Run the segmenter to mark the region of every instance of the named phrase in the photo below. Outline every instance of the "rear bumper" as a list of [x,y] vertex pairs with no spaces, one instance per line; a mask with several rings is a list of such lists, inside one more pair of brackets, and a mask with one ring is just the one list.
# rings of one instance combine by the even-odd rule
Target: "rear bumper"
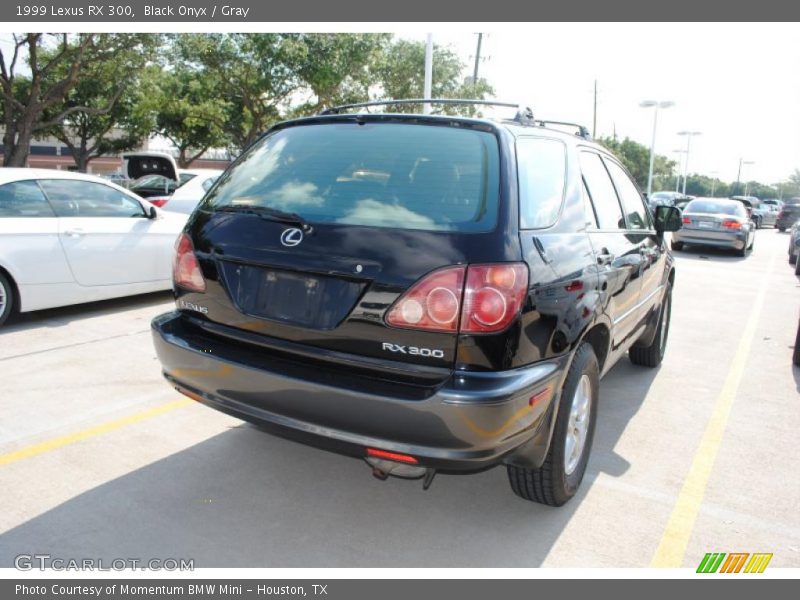
[[680,243],[719,247],[736,249],[740,250],[744,248],[747,241],[747,234],[743,232],[732,233],[719,231],[709,231],[701,229],[682,229],[672,233],[672,240]]
[[[295,372],[290,375],[263,362],[257,367],[243,363],[241,346],[228,348],[224,340],[215,339],[206,344],[196,334],[185,335],[187,324],[176,311],[156,317],[152,323],[154,344],[166,378],[176,389],[217,410],[261,425],[279,435],[344,453],[364,457],[367,446],[410,455],[418,459],[420,465],[445,470],[478,469],[501,462],[513,454],[515,463],[537,466],[543,462],[549,445],[554,404],[557,399],[568,357],[538,363],[525,368],[493,373],[456,372],[425,399],[412,400],[339,387],[333,382],[320,383]],[[549,387],[551,394],[535,395]],[[259,353],[255,346],[250,352]]]

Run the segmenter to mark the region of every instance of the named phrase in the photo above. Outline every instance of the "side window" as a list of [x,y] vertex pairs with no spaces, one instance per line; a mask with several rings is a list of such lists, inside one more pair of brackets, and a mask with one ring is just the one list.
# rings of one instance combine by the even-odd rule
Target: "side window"
[[560,211],[564,194],[566,169],[566,150],[564,144],[558,141],[544,138],[520,138],[517,142],[517,161],[520,196],[520,220],[522,229],[532,229],[548,227],[554,224]]
[[0,186],[0,218],[55,217],[54,213],[47,200],[36,182],[32,180],[13,182]]
[[599,155],[595,153],[585,151],[580,153],[580,161],[583,178],[588,189],[597,218],[598,224],[601,229],[625,229],[626,225],[617,195],[608,173]]
[[62,179],[40,180],[41,185],[56,213],[60,217],[115,217],[122,218],[141,217],[145,216],[144,210],[138,201],[104,184],[88,181]]
[[607,159],[605,162],[612,177],[624,209],[629,230],[630,229],[641,230],[650,229],[651,226],[647,210],[644,205],[642,197],[634,183],[621,167],[615,162]]

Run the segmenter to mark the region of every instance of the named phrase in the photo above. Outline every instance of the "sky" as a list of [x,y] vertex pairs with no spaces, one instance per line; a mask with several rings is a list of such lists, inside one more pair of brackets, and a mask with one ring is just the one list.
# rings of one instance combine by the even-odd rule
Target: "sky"
[[[538,118],[579,122],[591,129],[594,80],[598,84],[597,135],[627,136],[649,147],[652,138],[653,110],[638,107],[642,100],[674,101],[674,107],[659,111],[656,152],[677,160],[684,157],[672,151],[686,148],[686,138],[676,135],[681,130],[701,131],[702,135],[692,138],[688,172],[715,176],[727,181],[735,181],[740,159],[755,163],[743,165],[742,179],[772,184],[786,179],[800,164],[800,23],[720,23],[532,23],[410,24],[364,23],[274,24],[249,23],[245,24],[216,24],[220,30],[259,31],[392,31],[400,37],[423,40],[430,31],[436,44],[450,46],[472,70],[478,30],[484,33],[480,74],[494,86],[496,99],[528,104]],[[203,31],[204,24],[160,24],[155,28],[166,31]],[[0,44],[6,51],[11,29],[0,27]],[[97,30],[116,31],[127,28],[122,23],[110,23]]]
[[[573,121],[592,127],[593,84],[598,80],[597,136],[611,135],[615,128],[619,138],[629,137],[649,147],[652,139],[653,110],[638,107],[642,100],[674,101],[674,107],[659,111],[655,151],[676,160],[683,156],[672,151],[686,148],[686,137],[678,137],[679,130],[701,131],[702,135],[692,138],[688,170],[735,181],[740,158],[755,163],[742,167],[742,180],[754,179],[769,184],[781,182],[800,165],[800,24],[681,24],[533,23],[492,29],[492,24],[484,24],[480,75],[495,87],[495,98],[528,104],[537,118]],[[477,37],[472,31],[437,30],[431,27],[435,44],[449,45],[472,68]],[[424,41],[425,33],[402,35]]]

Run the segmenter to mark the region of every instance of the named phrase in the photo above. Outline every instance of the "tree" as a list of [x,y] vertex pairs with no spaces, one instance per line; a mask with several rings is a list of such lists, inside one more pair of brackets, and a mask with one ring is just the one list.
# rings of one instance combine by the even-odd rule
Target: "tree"
[[297,35],[271,33],[267,34],[187,34],[174,38],[174,53],[176,58],[188,71],[196,74],[205,73],[204,79],[226,106],[223,122],[224,132],[230,146],[238,150],[247,147],[283,114],[289,107],[291,96],[302,86],[297,66],[302,62],[305,50]]
[[213,81],[209,82],[203,71],[196,71],[177,64],[170,70],[163,70],[156,65],[146,70],[142,83],[142,88],[146,98],[145,105],[154,116],[154,131],[171,142],[178,151],[177,163],[180,168],[185,168],[209,149],[226,145],[225,125],[228,106],[225,100],[218,96]]
[[[81,77],[62,103],[51,108],[45,117],[47,119],[65,109],[73,107],[86,107],[91,110],[78,110],[43,133],[52,135],[67,146],[74,159],[79,171],[86,171],[88,164],[92,159],[106,154],[123,152],[137,147],[149,136],[155,125],[150,111],[140,109],[144,100],[141,87],[141,74],[145,66],[155,58],[161,36],[152,34],[98,34],[98,51],[90,49],[86,56],[86,64]],[[55,77],[62,77],[63,66],[55,71]]]
[[[25,34],[13,34],[14,47],[9,59],[0,48],[0,98],[2,102],[2,114],[5,130],[3,139],[4,151],[3,166],[25,166],[34,135],[48,129],[73,114],[82,110],[88,113],[102,112],[106,107],[98,108],[75,106],[64,107],[47,118],[41,119],[45,113],[64,101],[65,97],[76,85],[85,67],[87,51],[94,48],[96,34],[56,34],[29,33]],[[19,74],[21,61],[25,61],[31,75]],[[60,71],[60,76],[54,76],[55,71]]]
[[[607,148],[620,159],[642,189],[646,189],[648,180],[650,155],[649,148],[626,137],[623,142],[611,137],[607,137],[596,140]],[[654,161],[653,178],[654,184],[658,183],[660,186],[654,185],[653,189],[671,189],[670,181],[674,182],[676,162],[661,155],[656,155]]]
[[374,67],[380,61],[391,38],[391,34],[301,34],[294,40],[297,50],[296,71],[299,77],[301,88],[306,88],[312,96],[310,100],[296,107],[293,112],[299,115],[308,115],[317,113],[322,108],[336,105],[368,101],[370,88],[379,79]]
[[[397,40],[387,48],[382,59],[375,69],[381,89],[381,98],[423,98],[424,91],[425,43],[406,40]],[[433,76],[431,90],[431,95],[436,98],[454,98],[483,99],[492,94],[494,89],[482,78],[477,82],[472,82],[464,78],[465,65],[453,51],[439,46],[434,46],[433,55]],[[472,106],[462,107],[451,106],[442,108],[433,107],[449,114],[474,114],[478,109]],[[408,106],[397,110],[419,111],[420,106]]]

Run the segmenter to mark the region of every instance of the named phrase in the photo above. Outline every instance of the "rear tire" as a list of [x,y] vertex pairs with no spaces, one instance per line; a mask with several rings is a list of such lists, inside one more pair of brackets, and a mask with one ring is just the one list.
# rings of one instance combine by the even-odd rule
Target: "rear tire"
[[14,289],[9,280],[3,273],[0,273],[0,326],[2,326],[8,318],[13,310],[15,305],[15,294]]
[[671,286],[669,283],[662,304],[658,322],[656,335],[650,345],[645,347],[638,347],[634,346],[629,349],[629,357],[632,363],[638,366],[643,366],[654,368],[660,365],[663,359],[665,353],[671,318]]
[[800,259],[796,259],[795,262],[795,275],[800,275]]
[[671,244],[671,249],[674,251],[679,251],[683,250],[684,243],[680,242],[672,241]]
[[778,227],[778,229],[780,233],[784,233],[786,230],[786,228],[784,227]]
[[551,506],[562,506],[575,495],[583,478],[591,449],[596,419],[599,384],[599,366],[593,347],[584,341],[577,349],[560,394],[556,422],[547,456],[541,468],[536,470],[507,464],[509,482],[514,493],[527,500]]

